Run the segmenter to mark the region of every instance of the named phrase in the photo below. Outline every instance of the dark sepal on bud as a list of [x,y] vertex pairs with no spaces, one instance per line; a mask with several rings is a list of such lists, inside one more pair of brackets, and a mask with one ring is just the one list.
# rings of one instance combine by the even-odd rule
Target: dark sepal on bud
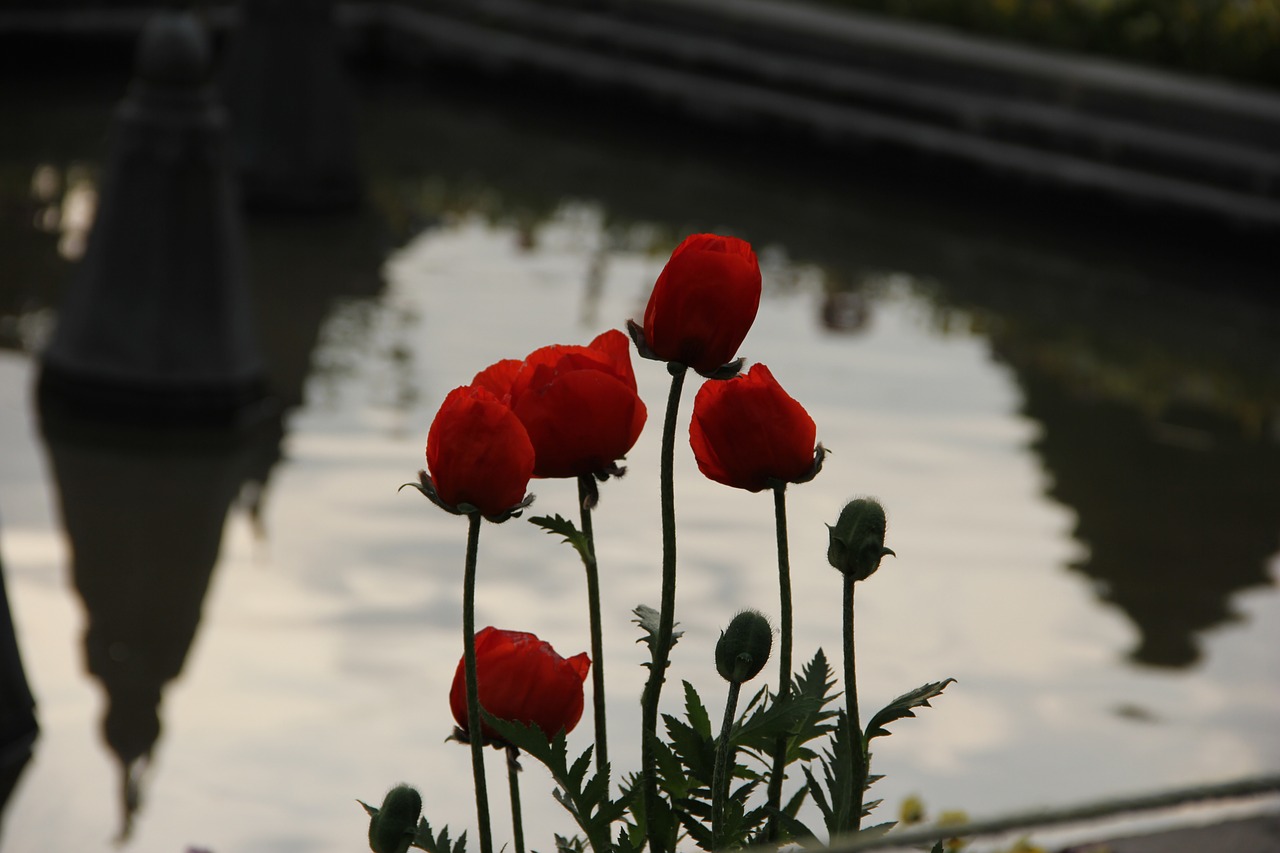
[[633,320],[628,319],[626,323],[627,329],[630,336],[637,349],[638,354],[643,358],[651,360],[662,361],[666,361],[653,352],[647,342],[644,331],[644,327]]
[[409,785],[401,784],[390,790],[385,797],[380,809],[374,809],[362,803],[370,815],[369,844],[373,853],[406,853],[414,841],[422,809],[422,800],[418,791]]
[[[456,506],[449,505],[440,497],[427,471],[421,469],[418,473],[419,483],[403,483],[398,490],[408,487],[418,490],[436,506],[454,515],[471,515],[480,511],[478,507],[468,503],[462,503]],[[499,514],[483,516],[489,521],[495,523],[501,523],[512,518],[517,518],[535,501],[535,496],[531,493],[525,495],[521,502]]]
[[719,367],[712,371],[705,373],[699,371],[704,378],[714,380],[727,380],[732,379],[740,375],[742,368],[745,363],[745,359],[740,357]]
[[873,498],[860,498],[849,502],[843,509],[835,525],[828,525],[829,535],[828,561],[833,567],[857,580],[864,580],[877,570],[884,555],[897,555],[884,545],[886,530],[886,515],[881,505]]
[[[801,484],[810,482],[819,474],[825,461],[825,456],[830,452],[820,443],[815,446],[813,463],[809,471],[800,477],[789,482],[796,484]],[[771,478],[767,481],[771,488],[783,487],[787,486],[787,481]]]
[[[651,348],[646,339],[643,326],[629,319],[626,324],[629,335],[636,347],[638,354],[645,359],[666,362],[669,373],[674,376],[680,375],[687,370],[688,366],[674,361],[670,361],[656,354]],[[699,373],[708,379],[725,380],[734,378],[739,375],[746,359],[738,358],[707,373]]]
[[771,652],[773,631],[768,619],[756,610],[745,610],[734,616],[727,628],[722,632],[715,648],[715,655],[717,670],[721,676],[731,683],[741,684],[756,676],[764,667]]

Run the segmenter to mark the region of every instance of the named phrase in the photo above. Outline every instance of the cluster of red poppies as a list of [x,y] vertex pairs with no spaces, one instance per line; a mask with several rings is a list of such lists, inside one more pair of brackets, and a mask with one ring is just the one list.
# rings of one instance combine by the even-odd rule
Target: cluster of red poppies
[[[540,348],[522,360],[501,360],[446,397],[429,430],[426,452],[430,484],[442,505],[500,520],[522,503],[530,477],[605,477],[632,448],[646,422],[647,410],[637,391],[627,335],[612,329],[585,346],[555,345]],[[710,377],[695,398],[689,438],[699,469],[712,480],[751,492],[808,479],[814,474],[816,426],[803,407],[786,393],[763,363],[740,375],[732,361],[758,313],[762,275],[750,244],[733,237],[697,233],[677,246],[656,282],[645,311],[643,326],[632,331],[641,354]],[[590,662],[584,653],[566,661],[533,635],[487,628],[476,636],[477,668],[481,706],[497,717],[537,725],[548,734],[575,726],[583,710],[582,687]],[[451,696],[455,719],[467,730],[461,663]]]

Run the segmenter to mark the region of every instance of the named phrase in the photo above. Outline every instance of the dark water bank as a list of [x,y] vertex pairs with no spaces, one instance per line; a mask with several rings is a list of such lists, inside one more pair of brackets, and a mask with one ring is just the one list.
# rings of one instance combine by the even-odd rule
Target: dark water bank
[[[495,103],[528,106],[565,123],[641,123],[659,128],[664,137],[706,136],[728,156],[745,154],[752,161],[788,159],[819,181],[853,178],[864,186],[997,210],[1014,221],[1152,241],[1195,240],[1205,247],[1233,254],[1280,232],[1280,95],[1248,88],[1027,48],[859,14],[756,0],[655,0],[643,4],[541,3],[528,0],[423,0],[419,2],[343,4],[337,11],[349,61],[394,78],[445,87]],[[0,32],[10,69],[41,67],[50,54],[67,59],[66,68],[127,67],[133,38],[148,13],[136,8],[73,9],[65,3],[46,10],[20,10],[0,15]],[[200,12],[216,33],[233,32],[238,15],[231,4],[213,4]]]

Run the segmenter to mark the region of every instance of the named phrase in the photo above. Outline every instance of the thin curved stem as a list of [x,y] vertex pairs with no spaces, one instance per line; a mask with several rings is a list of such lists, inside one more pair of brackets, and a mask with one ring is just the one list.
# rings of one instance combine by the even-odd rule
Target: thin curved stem
[[509,789],[512,817],[515,853],[525,853],[522,814],[519,784],[519,775],[520,769],[517,759],[517,755],[511,747],[508,752],[507,762]]
[[666,853],[666,836],[652,830],[653,822],[660,811],[656,771],[656,761],[653,742],[656,738],[659,700],[669,660],[669,652],[673,630],[676,583],[676,549],[674,491],[674,443],[679,402],[687,369],[681,365],[669,363],[672,378],[667,404],[662,440],[660,464],[661,517],[663,550],[661,595],[658,636],[653,651],[654,658],[642,698],[642,770],[647,817],[650,823],[649,842],[652,853]]
[[580,476],[578,482],[582,532],[588,546],[589,556],[584,562],[586,574],[592,656],[593,699],[595,746],[595,756],[597,771],[603,774],[607,773],[608,759],[606,704],[603,645],[599,579],[592,523],[591,509],[588,502],[592,483]]
[[724,717],[715,755],[712,790],[712,850],[720,850],[723,846],[723,834],[724,811],[731,785],[732,768],[734,764],[734,750],[730,742],[730,737],[740,693],[741,682],[730,681]]
[[478,688],[475,642],[475,586],[479,533],[482,517],[478,511],[468,514],[469,523],[464,578],[463,608],[464,666],[468,714],[469,742],[471,753],[481,853],[493,853],[488,799],[484,768],[483,739]]
[[843,655],[846,702],[846,712],[851,728],[849,746],[853,753],[852,757],[854,772],[854,810],[852,816],[852,830],[859,830],[861,821],[867,774],[867,755],[860,723],[857,695],[854,641],[854,591],[856,581],[852,573],[845,572],[844,577]]
[[[793,617],[785,493],[786,483],[779,483],[773,489],[778,562],[781,632],[779,663],[778,701],[784,701],[790,697],[792,666]],[[767,807],[771,810],[767,826],[767,838],[772,841],[777,840],[778,822],[774,813],[781,807],[781,799],[789,737],[784,734],[776,738],[767,796]]]

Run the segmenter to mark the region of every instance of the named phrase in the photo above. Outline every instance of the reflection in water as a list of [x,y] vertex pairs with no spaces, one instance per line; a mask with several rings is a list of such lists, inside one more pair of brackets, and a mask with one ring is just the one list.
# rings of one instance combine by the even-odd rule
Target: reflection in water
[[[1043,440],[1034,447],[1054,481],[1050,496],[1070,507],[1080,520],[1076,535],[1090,554],[1076,569],[1089,578],[1101,599],[1120,608],[1142,634],[1133,660],[1163,667],[1185,667],[1196,660],[1199,634],[1231,618],[1233,595],[1267,581],[1266,560],[1279,548],[1280,486],[1274,430],[1280,407],[1280,317],[1272,303],[1274,267],[1258,260],[1257,248],[1228,243],[1222,252],[1210,242],[1147,245],[1132,222],[1112,233],[1049,229],[1015,211],[934,196],[923,202],[898,186],[852,185],[847,166],[814,156],[762,158],[712,135],[708,146],[689,136],[677,150],[646,126],[599,130],[595,146],[581,133],[567,134],[554,118],[522,118],[516,138],[524,157],[511,158],[512,126],[494,127],[461,102],[450,109],[398,117],[402,131],[382,134],[388,149],[429,136],[433,155],[411,179],[431,189],[415,195],[424,216],[465,209],[510,222],[544,218],[567,198],[597,198],[604,233],[621,245],[670,247],[682,232],[728,224],[767,253],[776,247],[821,269],[825,282],[820,322],[828,332],[857,332],[870,323],[878,282],[898,272],[926,287],[945,324],[954,312],[971,319],[964,330],[988,336],[1026,395],[1024,413],[1043,424]],[[1245,295],[1240,301],[1206,292],[1206,284]],[[775,274],[765,276],[773,289],[789,286]],[[1186,422],[1186,411],[1208,413]]]
[[32,753],[32,748],[38,732],[34,699],[28,685],[17,642],[5,584],[3,565],[0,561],[0,817]]
[[828,274],[825,281],[820,316],[821,327],[829,332],[848,334],[860,333],[866,329],[871,318],[872,308],[872,298],[863,279],[842,288],[834,275]]
[[103,738],[119,762],[122,818],[120,838],[128,838],[141,796],[141,783],[162,728],[160,707],[165,686],[180,674],[200,621],[202,605],[217,558],[227,511],[247,484],[256,495],[278,453],[279,423],[270,422],[244,434],[209,434],[141,429],[109,431],[83,424],[62,422],[46,412],[43,430],[60,498],[62,518],[72,548],[74,584],[86,610],[85,667],[106,691],[107,708],[102,724]]
[[1280,545],[1280,448],[1265,436],[1243,434],[1240,426],[1207,410],[1188,407],[1168,411],[1156,422],[1132,405],[1079,392],[1025,363],[1014,363],[1025,397],[1025,413],[1046,425],[1036,448],[1052,477],[1051,496],[1075,509],[1079,520],[1075,535],[1089,547],[1088,556],[1074,568],[1091,579],[1100,599],[1122,609],[1141,634],[1131,658],[1140,663],[1166,667],[1188,666],[1199,659],[1198,638],[1204,631],[1233,619],[1231,599],[1243,590],[1269,584],[1267,562]]
[[1051,479],[1047,494],[1071,508],[1078,518],[1075,534],[1088,553],[1073,569],[1088,578],[1098,599],[1121,610],[1140,634],[1131,660],[1144,665],[1173,668],[1196,664],[1203,632],[1237,618],[1232,601],[1242,591],[1271,584],[1267,564],[1280,548],[1280,452],[1276,431],[1280,402],[1280,316],[1249,303],[1186,292],[1167,282],[1154,294],[1147,285],[1119,279],[1057,287],[1017,287],[993,274],[989,279],[954,277],[934,294],[941,304],[961,307],[991,338],[996,357],[1011,367],[1024,396],[1023,412],[1044,427],[1034,447]]
[[283,408],[290,409],[303,403],[306,382],[315,367],[313,360],[318,341],[336,306],[346,300],[375,298],[385,286],[379,269],[384,255],[391,248],[392,238],[381,221],[362,210],[351,216],[314,216],[302,219],[270,218],[249,221],[247,228],[255,314],[263,331],[261,341],[271,393]]

